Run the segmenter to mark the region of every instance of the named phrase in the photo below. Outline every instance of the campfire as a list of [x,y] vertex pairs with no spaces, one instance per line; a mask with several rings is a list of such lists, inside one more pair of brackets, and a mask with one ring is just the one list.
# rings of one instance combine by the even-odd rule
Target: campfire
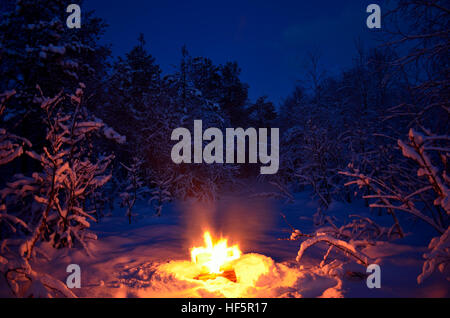
[[233,298],[246,297],[268,297],[284,290],[293,287],[302,274],[297,267],[291,267],[281,263],[277,263],[269,257],[258,253],[250,252],[244,254],[237,243],[229,244],[231,239],[215,236],[212,231],[207,231],[202,234],[203,243],[192,244],[189,249],[190,259],[171,260],[158,265],[155,273],[155,267],[151,268],[152,273],[151,290],[144,293],[147,298],[150,293],[157,291],[157,295],[169,295],[173,297],[229,297]]
[[214,279],[221,276],[226,278],[233,282],[237,281],[235,272],[231,264],[234,261],[240,258],[242,253],[241,252],[238,245],[228,246],[227,239],[222,238],[216,242],[214,242],[209,232],[205,232],[203,236],[205,245],[200,247],[193,247],[191,250],[191,261],[202,268],[202,273],[198,275],[195,279],[202,280]]

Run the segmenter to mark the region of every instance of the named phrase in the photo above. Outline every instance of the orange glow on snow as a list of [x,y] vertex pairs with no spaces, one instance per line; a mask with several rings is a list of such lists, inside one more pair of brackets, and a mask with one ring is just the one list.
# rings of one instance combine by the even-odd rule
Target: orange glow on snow
[[[243,254],[238,245],[229,245],[227,239],[223,238],[217,239],[207,230],[203,235],[203,246],[195,246],[190,248],[191,260],[173,260],[159,265],[151,288],[144,289],[139,291],[141,297],[174,297],[178,298],[191,297],[229,297],[233,298],[246,297],[269,297],[273,296],[272,289],[278,293],[294,285],[300,275],[297,268],[291,268],[286,265],[276,263],[269,257],[254,253]],[[234,280],[229,278],[234,276]]]
[[205,244],[205,246],[191,248],[191,258],[192,262],[199,265],[203,268],[207,269],[209,273],[214,274],[220,274],[229,267],[230,262],[239,259],[241,256],[241,252],[238,245],[228,246],[227,239],[221,239],[217,242],[213,242],[212,238],[209,232],[205,232],[203,236]]

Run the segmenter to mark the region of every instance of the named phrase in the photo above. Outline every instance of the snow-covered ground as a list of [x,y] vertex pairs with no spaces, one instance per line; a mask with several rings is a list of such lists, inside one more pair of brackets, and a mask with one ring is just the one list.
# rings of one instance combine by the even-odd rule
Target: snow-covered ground
[[[314,229],[313,215],[317,208],[307,192],[296,194],[294,204],[284,204],[268,199],[250,199],[243,193],[238,197],[225,197],[214,206],[190,202],[169,205],[164,208],[161,217],[155,217],[150,206],[142,202],[136,209],[137,215],[130,226],[123,210],[117,209],[91,228],[98,236],[98,240],[88,243],[94,257],[88,257],[83,250],[46,248],[52,260],[36,262],[33,268],[65,281],[67,265],[74,263],[81,266],[81,288],[72,290],[80,297],[321,297],[449,297],[449,282],[438,273],[434,274],[421,285],[417,284],[416,277],[420,274],[423,261],[422,256],[431,237],[436,235],[432,229],[418,221],[401,217],[401,222],[407,234],[405,238],[389,242],[381,242],[362,251],[381,265],[381,289],[369,289],[363,276],[357,273],[365,273],[365,268],[340,254],[332,253],[326,265],[318,267],[328,247],[319,244],[307,250],[300,263],[295,261],[300,242],[281,240],[290,236],[289,227],[279,213],[285,214],[290,224],[304,233],[312,233]],[[202,235],[206,228],[214,235],[227,237],[230,243],[238,243],[244,255],[233,264],[237,279],[236,283],[221,277],[214,280],[204,281],[194,279],[199,270],[190,262],[189,248],[202,244]],[[369,210],[360,202],[349,204],[333,203],[326,215],[336,216],[338,224],[343,224],[349,213],[369,216],[382,225],[391,226],[391,217],[379,216]],[[5,297],[5,288],[1,287],[0,292]]]

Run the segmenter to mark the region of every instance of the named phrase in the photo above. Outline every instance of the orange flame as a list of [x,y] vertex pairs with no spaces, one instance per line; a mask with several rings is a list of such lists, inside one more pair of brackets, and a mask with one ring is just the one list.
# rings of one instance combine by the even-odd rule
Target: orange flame
[[226,239],[221,239],[214,244],[212,240],[211,236],[209,232],[205,232],[203,236],[205,242],[205,246],[199,247],[193,247],[191,250],[191,256],[192,262],[200,265],[207,268],[210,273],[221,274],[226,267],[230,262],[237,259],[241,257],[241,252],[238,246],[239,245],[235,245],[228,247]]

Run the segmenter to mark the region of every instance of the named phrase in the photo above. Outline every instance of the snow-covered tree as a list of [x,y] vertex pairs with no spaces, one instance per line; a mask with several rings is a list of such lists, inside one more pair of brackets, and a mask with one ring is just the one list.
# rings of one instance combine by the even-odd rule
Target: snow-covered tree
[[[437,268],[448,277],[449,252],[448,243],[449,209],[449,193],[448,163],[449,149],[448,125],[449,119],[448,94],[449,79],[448,74],[448,57],[449,45],[448,38],[449,14],[448,5],[443,1],[438,0],[431,3],[425,0],[414,1],[404,0],[398,2],[386,15],[388,39],[385,44],[399,53],[386,63],[395,67],[396,72],[389,77],[399,79],[401,84],[396,93],[400,101],[388,110],[384,118],[389,124],[387,132],[378,132],[388,139],[398,141],[379,154],[386,160],[379,160],[363,171],[358,167],[350,166],[350,171],[343,173],[353,179],[350,183],[369,190],[363,194],[373,208],[384,209],[394,217],[394,225],[399,224],[394,211],[405,212],[423,221],[433,227],[441,235],[431,240],[429,247],[430,251],[424,255],[425,261],[422,273],[418,278],[419,284]],[[404,130],[409,130],[407,141],[403,141]]]
[[[22,155],[24,152],[24,147],[31,147],[31,143],[27,139],[8,133],[6,129],[0,126],[0,165],[6,165]],[[15,233],[21,229],[28,231],[30,230],[26,222],[16,215],[12,214],[8,214],[7,207],[2,197],[0,197],[0,240],[8,238],[10,233]],[[0,94],[0,118],[1,118],[6,108],[7,101],[15,94],[15,91],[9,91],[4,93]],[[6,244],[7,240],[1,242],[2,244]]]
[[[19,297],[52,297],[52,294],[61,295],[67,297],[76,297],[62,282],[47,274],[38,272],[32,269],[28,259],[24,255],[20,255],[21,248],[23,241],[22,236],[32,232],[32,227],[30,223],[19,217],[14,213],[8,213],[7,206],[2,195],[0,202],[0,273],[2,273],[13,294]],[[0,165],[6,164],[22,155],[24,146],[31,147],[31,143],[24,138],[13,135],[7,133],[6,129],[0,127]],[[15,92],[0,93],[0,117],[5,109],[6,102]]]
[[382,162],[391,159],[385,155],[386,141],[391,141],[380,135],[393,131],[388,122],[383,120],[387,110],[398,102],[397,84],[394,69],[389,63],[393,58],[393,53],[389,50],[374,49],[366,50],[362,44],[357,44],[358,53],[351,68],[336,76],[327,78],[316,55],[310,55],[308,65],[306,69],[308,82],[296,87],[290,96],[281,104],[279,117],[282,128],[282,146],[280,174],[282,178],[298,187],[303,186],[312,189],[323,211],[332,200],[352,200],[351,193],[344,186],[344,179],[337,172],[344,169],[349,162],[353,162],[359,166],[361,170],[370,169],[379,169]]
[[257,99],[255,103],[254,103],[249,106],[247,111],[250,113],[249,117],[251,121],[253,127],[272,127],[277,115],[275,111],[275,107],[271,101],[267,101],[267,96],[264,96]]
[[41,91],[41,96],[37,97],[46,116],[45,124],[47,128],[47,145],[43,147],[43,151],[40,155],[34,151],[26,151],[27,155],[38,161],[43,171],[33,173],[31,177],[17,176],[15,181],[8,183],[6,188],[1,191],[2,197],[7,204],[20,208],[31,207],[33,218],[27,220],[32,228],[32,233],[21,245],[20,254],[28,260],[34,255],[34,249],[39,240],[48,240],[56,247],[72,247],[76,241],[83,246],[89,254],[86,240],[96,236],[86,230],[90,225],[90,221],[95,221],[93,206],[86,204],[94,195],[112,176],[106,172],[113,155],[104,155],[97,158],[89,158],[89,146],[87,139],[88,135],[101,132],[105,128],[104,124],[93,116],[89,117],[83,102],[83,92],[84,84],[80,84],[80,88],[72,95],[59,94],[52,98],[44,97]]
[[14,97],[15,101],[9,110],[8,122],[12,122],[20,135],[27,137],[35,144],[45,139],[45,132],[40,124],[42,113],[38,104],[34,103],[35,87],[36,83],[50,96],[54,96],[64,89],[66,94],[75,90],[79,82],[85,83],[88,88],[87,94],[92,101],[96,99],[102,77],[105,73],[105,60],[110,53],[108,47],[100,45],[97,40],[106,27],[103,21],[93,16],[92,12],[82,11],[83,28],[67,30],[66,23],[67,14],[66,9],[72,2],[68,0],[55,0],[44,4],[35,0],[16,0],[10,10],[1,13],[0,22],[0,75],[2,79],[0,83],[0,91],[16,89],[17,93]]
[[152,178],[151,184],[152,182],[153,187],[150,191],[150,198],[148,202],[152,205],[154,209],[157,216],[161,216],[164,204],[172,201],[174,197],[170,190],[173,186],[180,178],[173,175],[168,176],[164,177],[156,175]]
[[[23,147],[26,146],[31,147],[31,143],[27,139],[8,133],[5,128],[0,128],[0,165],[6,164],[12,161],[23,154]],[[16,91],[8,91],[0,94],[0,118],[1,118],[6,108],[6,103],[12,96],[16,94]]]
[[[107,93],[105,102],[102,107],[102,112],[105,116],[104,120],[121,134],[126,136],[129,150],[140,149],[143,156],[146,151],[148,146],[146,138],[151,133],[150,129],[157,125],[160,121],[158,114],[159,109],[158,104],[161,84],[160,79],[161,70],[152,55],[147,52],[144,36],[141,34],[136,45],[132,49],[125,57],[119,57],[113,66],[111,74],[107,80]],[[119,153],[119,160],[126,162],[126,154],[123,159]]]
[[[404,156],[416,163],[416,172],[418,180],[414,183],[416,188],[405,187],[401,182],[400,178],[395,179],[396,184],[389,184],[382,180],[362,174],[355,168],[350,172],[341,172],[348,177],[354,178],[347,185],[355,184],[360,188],[370,188],[371,192],[362,197],[371,201],[370,207],[386,209],[393,216],[395,229],[403,236],[395,211],[405,212],[431,225],[442,237],[432,239],[429,245],[430,253],[425,254],[426,261],[424,265],[423,272],[418,279],[419,284],[437,268],[442,272],[447,271],[450,260],[449,238],[448,233],[450,217],[450,179],[447,174],[447,162],[450,151],[449,142],[450,138],[446,135],[435,135],[426,129],[423,134],[410,128],[409,135],[409,140],[405,142],[399,139],[398,144]],[[434,209],[428,209],[429,206],[434,206]]]
[[122,167],[126,170],[127,174],[126,185],[124,191],[120,194],[121,202],[121,206],[126,208],[126,215],[131,225],[132,217],[136,215],[132,212],[135,205],[138,200],[142,200],[149,193],[148,189],[145,185],[143,177],[143,165],[144,161],[138,157],[134,156],[130,165],[126,166],[125,164],[121,163]]

